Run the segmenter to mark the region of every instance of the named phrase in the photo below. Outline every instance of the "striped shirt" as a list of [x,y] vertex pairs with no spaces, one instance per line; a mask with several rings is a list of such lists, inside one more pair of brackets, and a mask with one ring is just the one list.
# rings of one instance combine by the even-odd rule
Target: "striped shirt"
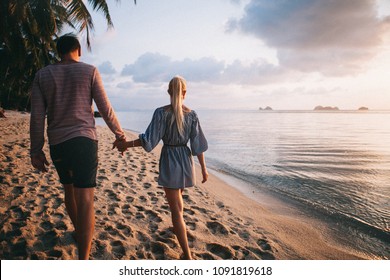
[[30,121],[31,155],[36,155],[42,152],[44,141],[45,116],[47,113],[47,133],[50,145],[56,145],[72,138],[82,136],[97,140],[97,136],[93,111],[93,101],[94,101],[100,113],[110,129],[115,135],[117,139],[124,139],[125,135],[118,121],[104,89],[101,77],[96,67],[82,62],[76,62],[67,64],[56,64],[50,65],[38,71],[34,79],[31,97],[31,117]]

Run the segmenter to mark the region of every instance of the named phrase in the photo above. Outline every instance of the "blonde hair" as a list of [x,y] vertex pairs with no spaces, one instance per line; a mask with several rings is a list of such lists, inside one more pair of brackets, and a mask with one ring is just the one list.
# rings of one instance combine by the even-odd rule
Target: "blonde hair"
[[171,98],[171,104],[173,112],[173,115],[171,121],[171,126],[175,121],[179,134],[182,135],[184,134],[184,115],[182,107],[183,103],[183,96],[186,91],[186,83],[185,79],[179,76],[174,76],[176,77],[172,78],[169,84],[168,92]]

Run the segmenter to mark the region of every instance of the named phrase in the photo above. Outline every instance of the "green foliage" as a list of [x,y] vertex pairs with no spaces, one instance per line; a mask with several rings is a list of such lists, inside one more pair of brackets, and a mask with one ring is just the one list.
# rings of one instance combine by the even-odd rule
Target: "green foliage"
[[[28,109],[29,103],[29,94],[35,74],[41,68],[58,60],[55,46],[55,42],[64,27],[68,26],[74,29],[78,32],[86,32],[87,46],[90,47],[90,33],[93,28],[93,23],[92,18],[87,8],[82,0],[0,0],[0,107],[8,109],[15,109],[24,110]],[[102,12],[106,19],[107,25],[111,28],[112,22],[106,0],[87,0],[93,10]]]

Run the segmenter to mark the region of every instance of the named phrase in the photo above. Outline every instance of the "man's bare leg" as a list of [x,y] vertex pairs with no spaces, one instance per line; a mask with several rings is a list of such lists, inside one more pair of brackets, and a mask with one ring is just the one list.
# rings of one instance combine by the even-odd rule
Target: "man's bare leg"
[[75,230],[75,232],[77,232],[76,228],[77,222],[77,208],[74,191],[74,187],[73,184],[64,184],[65,194],[65,205],[68,215],[69,215]]
[[87,260],[89,257],[94,230],[95,222],[94,199],[94,188],[74,188],[75,197],[77,208],[77,227],[76,225],[77,233],[77,239],[79,254],[79,259]]

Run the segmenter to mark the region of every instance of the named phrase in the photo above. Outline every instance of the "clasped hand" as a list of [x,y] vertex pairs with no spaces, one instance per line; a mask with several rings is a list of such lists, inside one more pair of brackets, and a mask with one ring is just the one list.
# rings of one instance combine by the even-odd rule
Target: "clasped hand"
[[126,141],[125,139],[116,139],[113,144],[113,148],[111,149],[117,148],[119,152],[123,153],[122,154],[127,150]]

